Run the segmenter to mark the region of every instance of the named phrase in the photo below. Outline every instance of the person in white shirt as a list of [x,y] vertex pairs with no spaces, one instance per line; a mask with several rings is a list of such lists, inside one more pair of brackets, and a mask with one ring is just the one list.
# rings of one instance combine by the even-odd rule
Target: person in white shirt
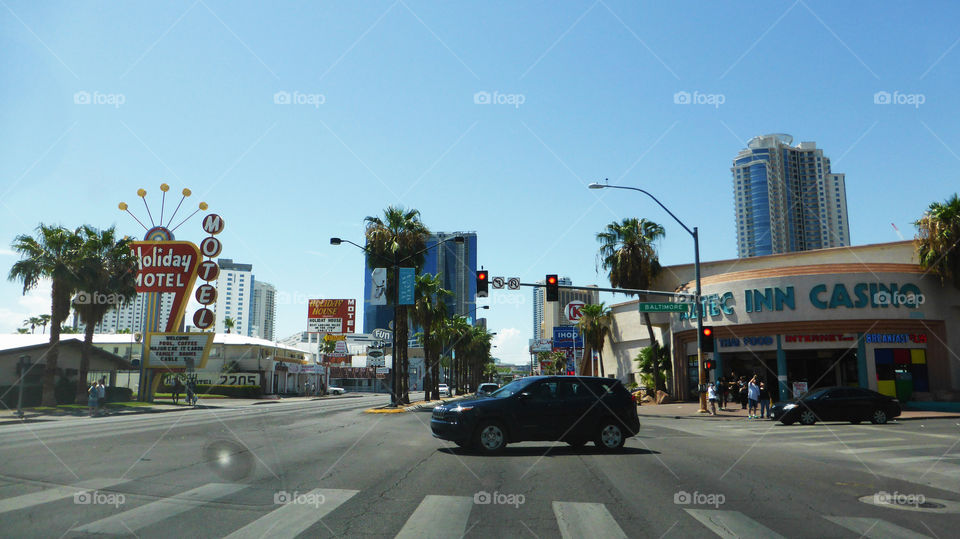
[[717,390],[714,383],[709,383],[708,388],[708,399],[710,406],[710,414],[716,416],[717,414]]
[[748,401],[749,405],[748,414],[748,418],[760,418],[757,411],[759,400],[759,387],[757,378],[755,375],[750,381],[748,387]]

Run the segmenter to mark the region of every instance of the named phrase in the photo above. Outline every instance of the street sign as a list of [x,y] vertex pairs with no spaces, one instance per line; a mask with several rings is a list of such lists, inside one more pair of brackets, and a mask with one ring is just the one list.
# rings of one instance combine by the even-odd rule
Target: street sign
[[384,357],[384,353],[380,350],[372,349],[367,352],[368,359],[369,358],[382,358]]
[[376,372],[376,374],[386,374],[390,372],[390,369],[387,367],[377,367]]
[[509,278],[507,281],[507,285],[508,289],[513,290],[518,290],[520,287],[520,282],[519,278]]
[[690,307],[689,303],[657,302],[640,302],[638,305],[639,312],[675,312],[680,313],[689,311]]
[[491,284],[494,289],[501,289],[504,287],[504,283],[505,281],[503,277],[495,277],[491,280]]
[[373,329],[372,336],[373,338],[379,340],[384,341],[388,343],[392,343],[393,337],[393,332],[389,330],[383,329]]

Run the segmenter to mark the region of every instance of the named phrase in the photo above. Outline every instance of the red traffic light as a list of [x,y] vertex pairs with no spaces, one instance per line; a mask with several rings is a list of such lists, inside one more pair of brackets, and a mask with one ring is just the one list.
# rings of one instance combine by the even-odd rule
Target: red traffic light
[[478,272],[477,278],[482,281],[487,279],[487,273],[485,272]]
[[550,285],[557,284],[557,277],[553,275],[551,275],[547,277],[547,284],[552,284]]
[[708,327],[704,327],[703,330],[703,335],[706,336],[712,336],[713,330],[712,332],[712,328]]

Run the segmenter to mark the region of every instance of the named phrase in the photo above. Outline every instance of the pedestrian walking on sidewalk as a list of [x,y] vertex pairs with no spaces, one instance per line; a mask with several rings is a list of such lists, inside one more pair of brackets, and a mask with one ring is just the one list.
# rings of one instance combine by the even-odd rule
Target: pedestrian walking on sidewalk
[[196,406],[197,402],[197,398],[195,386],[193,380],[188,380],[186,387],[186,396],[188,405]]
[[748,385],[748,402],[749,406],[748,413],[748,418],[758,418],[757,410],[759,399],[759,391],[760,391],[756,374],[750,381]]
[[94,416],[96,412],[99,399],[99,392],[97,383],[93,382],[88,390],[88,412],[90,417]]
[[744,410],[747,408],[748,394],[748,386],[745,376],[741,376],[738,383],[738,390],[739,402],[741,405],[741,409]]
[[175,378],[175,381],[172,387],[172,399],[175,406],[178,402],[180,395],[183,391],[184,387],[182,383],[179,378]]
[[765,419],[769,418],[770,402],[770,395],[768,390],[764,382],[760,382],[759,387],[759,393],[760,415],[761,418]]
[[709,383],[708,388],[708,399],[710,407],[710,411],[711,415],[716,416],[717,414],[717,389],[714,383]]
[[720,411],[723,411],[726,406],[727,388],[726,382],[725,378],[721,377],[717,382],[716,387],[718,399],[719,407]]
[[105,403],[106,399],[105,392],[105,378],[100,378],[97,388],[98,399],[97,406],[97,414],[99,415],[103,413],[103,407]]

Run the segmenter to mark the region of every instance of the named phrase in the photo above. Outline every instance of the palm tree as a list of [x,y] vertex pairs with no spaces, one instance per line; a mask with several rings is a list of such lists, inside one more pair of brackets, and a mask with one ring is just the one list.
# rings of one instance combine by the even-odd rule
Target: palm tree
[[23,294],[35,287],[43,277],[51,279],[51,322],[50,347],[44,357],[45,366],[42,383],[42,406],[56,406],[55,387],[55,376],[57,372],[58,347],[62,324],[70,314],[70,300],[77,287],[79,279],[76,273],[82,241],[78,233],[59,226],[41,225],[37,228],[37,238],[27,235],[18,235],[11,246],[22,257],[11,268],[7,279],[23,281]]
[[[80,231],[83,242],[78,272],[81,280],[78,288],[85,293],[87,301],[73,304],[84,327],[84,344],[81,350],[81,360],[77,385],[77,402],[82,402],[87,392],[87,378],[95,328],[99,324],[110,309],[119,307],[121,303],[134,299],[136,295],[137,258],[130,248],[131,238],[117,239],[114,227],[101,231],[85,225]],[[108,298],[112,301],[101,301],[100,298]]]
[[[601,377],[605,376],[602,354],[604,343],[610,332],[610,327],[612,323],[612,313],[602,302],[598,304],[586,304],[581,309],[581,318],[577,324],[583,336],[586,347],[589,352],[586,356],[592,360],[592,352],[596,351],[599,355],[599,367]],[[591,360],[591,374],[594,374]]]
[[23,321],[23,325],[25,328],[29,326],[31,334],[35,333],[35,327],[41,324],[41,320],[40,317],[34,316]]
[[[659,273],[661,268],[654,243],[665,236],[665,232],[662,226],[654,222],[641,218],[626,218],[619,222],[611,222],[603,232],[597,233],[596,238],[601,245],[598,255],[602,266],[608,273],[609,281],[614,288],[647,289]],[[659,346],[653,331],[649,313],[644,312],[643,318],[655,355]],[[657,388],[666,388],[660,384],[659,375],[655,372],[655,383]]]
[[428,401],[439,397],[439,360],[440,350],[438,334],[442,325],[442,321],[446,319],[447,306],[443,298],[453,293],[442,288],[442,280],[440,274],[434,275],[426,273],[416,277],[415,288],[415,303],[411,313],[413,321],[422,329],[421,341],[424,351],[425,373],[426,373],[424,387]]
[[[369,216],[365,218],[366,227],[365,232],[368,267],[379,267],[391,261],[396,268],[404,262],[415,268],[417,274],[423,268],[424,254],[429,231],[421,221],[419,210],[408,210],[394,206],[388,206],[384,211],[384,217]],[[399,403],[409,403],[408,373],[409,365],[407,346],[408,336],[408,309],[406,305],[395,305],[396,318],[394,322],[396,349],[397,357],[393,358],[394,372],[393,379],[395,400]],[[393,303],[397,297],[396,271],[389,271],[387,281],[387,294]]]
[[921,266],[930,270],[940,278],[941,285],[950,281],[955,287],[960,288],[960,232],[960,198],[955,194],[942,203],[938,202],[931,203],[924,215],[913,224],[918,228],[915,244]]
[[28,334],[31,332],[27,329],[22,327],[21,328],[17,328],[17,334]]
[[456,315],[446,321],[446,336],[454,354],[453,369],[454,373],[453,382],[454,390],[458,394],[462,391],[466,384],[466,350],[472,330],[472,326],[468,322],[465,316]]
[[41,314],[38,318],[40,319],[39,324],[41,325],[42,329],[42,335],[43,333],[44,335],[46,326],[50,323],[51,317],[49,314]]
[[485,328],[478,326],[473,326],[468,336],[468,342],[466,348],[466,359],[468,375],[468,385],[471,391],[476,391],[479,384],[484,373],[485,365],[492,360],[490,353],[491,349],[491,341],[493,336]]
[[224,326],[227,334],[231,333],[231,331],[235,326],[235,322],[233,318],[229,317],[225,317],[224,320]]

